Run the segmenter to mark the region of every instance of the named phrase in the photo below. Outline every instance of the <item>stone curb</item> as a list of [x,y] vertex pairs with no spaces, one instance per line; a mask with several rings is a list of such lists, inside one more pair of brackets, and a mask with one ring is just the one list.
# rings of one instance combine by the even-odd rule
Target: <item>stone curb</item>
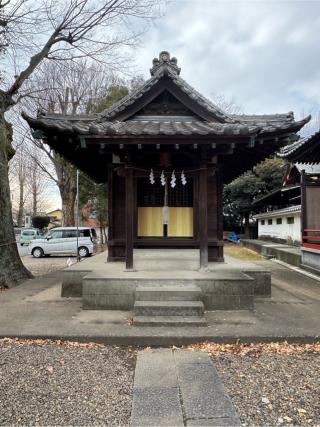
[[[172,326],[166,328],[162,335],[152,335],[148,336],[142,335],[117,335],[108,336],[61,334],[47,334],[43,335],[39,334],[0,334],[0,339],[6,338],[29,339],[42,339],[71,341],[84,343],[93,342],[109,345],[130,346],[144,347],[147,346],[157,347],[161,346],[165,347],[174,345],[179,346],[194,344],[206,341],[213,342],[220,344],[227,344],[244,343],[242,344],[259,343],[284,342],[300,344],[312,344],[320,341],[320,336],[234,336],[196,335],[198,336],[179,336],[172,333]],[[171,335],[167,334],[171,331]]]

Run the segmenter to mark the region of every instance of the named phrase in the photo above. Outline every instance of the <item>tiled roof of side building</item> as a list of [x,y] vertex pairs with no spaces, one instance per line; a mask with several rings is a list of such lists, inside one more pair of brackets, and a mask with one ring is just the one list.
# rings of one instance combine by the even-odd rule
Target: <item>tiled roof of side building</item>
[[254,215],[253,218],[258,219],[270,217],[281,216],[286,214],[299,213],[301,212],[301,205],[294,205],[296,206],[292,206],[276,210],[266,212]]
[[283,158],[287,158],[292,161],[304,163],[320,163],[320,128],[318,131],[308,137],[302,138],[295,142],[291,144],[284,146],[277,155]]

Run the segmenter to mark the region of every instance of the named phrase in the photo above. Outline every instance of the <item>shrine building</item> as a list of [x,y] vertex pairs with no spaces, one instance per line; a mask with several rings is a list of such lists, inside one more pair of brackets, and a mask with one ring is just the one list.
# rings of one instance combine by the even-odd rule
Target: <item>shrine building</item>
[[[108,214],[109,218],[108,261],[125,261],[127,271],[134,269],[134,248],[180,248],[199,249],[199,268],[205,270],[210,262],[223,262],[223,231],[222,194],[223,186],[276,151],[282,146],[297,140],[297,133],[311,117],[296,122],[293,113],[262,115],[242,115],[228,114],[199,93],[181,78],[177,60],[164,50],[152,63],[151,78],[135,91],[101,113],[86,115],[41,114],[34,118],[24,115],[35,135],[57,152],[96,181],[108,185]],[[194,73],[199,65],[194,64]]]

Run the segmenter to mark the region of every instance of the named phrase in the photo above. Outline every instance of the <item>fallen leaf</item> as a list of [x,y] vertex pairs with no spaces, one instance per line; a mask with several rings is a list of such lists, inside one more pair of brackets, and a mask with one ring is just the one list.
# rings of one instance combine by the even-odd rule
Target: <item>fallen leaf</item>
[[53,374],[53,367],[50,365],[48,365],[47,368],[48,373],[51,375]]

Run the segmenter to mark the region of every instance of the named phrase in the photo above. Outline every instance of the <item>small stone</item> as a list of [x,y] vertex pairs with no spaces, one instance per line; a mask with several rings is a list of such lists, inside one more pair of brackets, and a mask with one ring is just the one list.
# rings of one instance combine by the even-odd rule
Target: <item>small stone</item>
[[269,404],[270,402],[268,398],[262,397],[261,400],[262,403],[265,404]]
[[283,424],[284,420],[282,417],[280,417],[277,419],[277,423],[279,424]]

